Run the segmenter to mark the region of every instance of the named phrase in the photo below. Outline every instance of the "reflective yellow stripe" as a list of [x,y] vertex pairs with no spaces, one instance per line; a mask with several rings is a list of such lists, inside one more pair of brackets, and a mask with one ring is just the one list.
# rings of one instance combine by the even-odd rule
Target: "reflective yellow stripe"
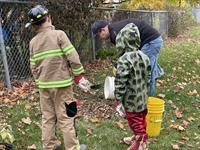
[[48,50],[35,54],[30,60],[31,64],[33,64],[37,61],[45,58],[57,56],[62,56],[64,54],[68,54],[75,50],[72,44],[69,45],[69,46],[63,49],[63,51],[60,49]]
[[30,59],[30,63],[31,65],[35,65],[35,63],[33,59],[31,57]]
[[84,72],[84,69],[82,65],[81,67],[76,69],[72,69],[73,73],[76,75]]
[[77,145],[77,150],[80,150],[80,144]]
[[54,50],[49,50],[42,52],[36,54],[31,58],[33,62],[37,62],[35,61],[39,60],[50,57],[55,56],[60,56],[64,54],[62,53],[61,49],[56,49]]
[[56,81],[46,82],[38,81],[37,84],[39,88],[52,88],[65,87],[73,84],[73,79],[72,78],[68,78],[70,79],[60,81]]
[[68,54],[75,50],[74,46],[71,44],[70,45],[63,49],[63,52],[66,54]]
[[34,62],[30,62],[31,65],[35,65],[35,63]]
[[35,83],[38,84],[39,80],[35,80]]

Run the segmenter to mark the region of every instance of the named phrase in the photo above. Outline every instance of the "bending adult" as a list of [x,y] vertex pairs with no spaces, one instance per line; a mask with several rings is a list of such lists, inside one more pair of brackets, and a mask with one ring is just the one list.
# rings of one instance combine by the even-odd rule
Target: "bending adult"
[[92,27],[92,31],[94,35],[99,37],[100,39],[105,40],[110,39],[111,43],[115,44],[116,46],[116,38],[118,34],[127,24],[132,23],[133,23],[138,27],[140,35],[141,44],[139,49],[145,54],[149,57],[151,65],[151,75],[149,93],[148,91],[149,96],[153,96],[155,91],[156,80],[157,78],[162,76],[164,73],[163,69],[161,68],[157,61],[159,56],[160,50],[162,48],[163,44],[163,40],[160,33],[154,28],[149,25],[149,24],[142,20],[132,19],[127,19],[119,21],[109,24],[109,23],[103,20],[99,20],[93,23]]

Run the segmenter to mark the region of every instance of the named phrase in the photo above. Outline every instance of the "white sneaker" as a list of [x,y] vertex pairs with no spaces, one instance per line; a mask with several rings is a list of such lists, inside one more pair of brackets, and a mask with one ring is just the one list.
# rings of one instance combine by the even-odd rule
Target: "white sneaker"
[[123,138],[123,142],[128,145],[131,145],[135,140],[135,135],[134,135],[130,137],[127,137]]

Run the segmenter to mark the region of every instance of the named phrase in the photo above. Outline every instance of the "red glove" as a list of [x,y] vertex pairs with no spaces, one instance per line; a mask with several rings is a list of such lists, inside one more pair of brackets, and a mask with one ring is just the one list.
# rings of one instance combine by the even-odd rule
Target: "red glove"
[[74,77],[74,82],[77,84],[79,84],[80,80],[83,78],[83,74],[81,74],[79,75]]
[[75,99],[77,100],[75,101],[78,107],[79,105],[80,107],[81,101],[79,99]]
[[120,102],[116,100],[115,101],[115,109],[120,103]]

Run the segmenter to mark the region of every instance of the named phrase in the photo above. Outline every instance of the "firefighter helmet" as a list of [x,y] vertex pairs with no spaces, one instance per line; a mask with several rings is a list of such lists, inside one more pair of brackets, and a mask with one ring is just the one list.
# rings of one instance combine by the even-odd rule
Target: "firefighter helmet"
[[47,10],[44,6],[40,5],[37,5],[31,9],[28,13],[28,16],[30,20],[30,22],[29,22],[24,26],[27,27],[33,24],[39,25],[39,24],[43,23],[44,19],[48,16],[48,8]]

